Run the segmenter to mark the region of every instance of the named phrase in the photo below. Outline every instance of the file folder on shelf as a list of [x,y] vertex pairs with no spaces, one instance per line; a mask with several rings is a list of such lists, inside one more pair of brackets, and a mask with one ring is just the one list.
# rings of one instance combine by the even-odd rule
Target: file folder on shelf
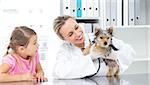
[[100,13],[99,15],[100,8],[99,4],[99,0],[93,0],[93,17],[97,17],[95,18],[99,17]]
[[86,3],[87,12],[86,15],[87,13],[87,18],[89,18],[93,17],[93,0],[87,0]]
[[62,0],[62,4],[63,2],[62,6],[63,10],[62,8],[63,11],[62,14],[65,15],[70,15],[70,0]]
[[129,9],[128,10],[129,12],[128,25],[134,25],[134,20],[135,22],[134,17],[134,0],[129,0]]
[[122,24],[122,0],[117,0],[117,26],[122,26],[123,22]]
[[118,25],[116,24],[117,22],[117,0],[111,0],[111,9],[110,7],[111,13],[111,21],[110,25]]
[[77,0],[70,0],[70,15],[74,17],[77,17],[76,12],[77,12],[76,1]]
[[82,18],[86,18],[87,16],[86,15],[87,11],[86,2],[88,0],[82,0]]
[[129,10],[128,1],[129,0],[123,0],[123,24],[124,26],[128,26],[128,19],[129,15],[128,12],[129,14],[128,8]]
[[85,33],[92,33],[92,24],[90,23],[86,23],[85,25],[84,23]]
[[139,25],[141,23],[139,23],[141,19],[140,18],[140,10],[141,12],[140,7],[140,0],[136,0],[134,1],[135,3],[135,25]]
[[110,26],[110,22],[111,18],[110,14],[111,10],[110,11],[111,7],[111,0],[106,0],[106,20],[105,18],[106,22],[106,26]]
[[82,17],[82,0],[77,0],[76,4],[77,2],[77,18],[80,17]]

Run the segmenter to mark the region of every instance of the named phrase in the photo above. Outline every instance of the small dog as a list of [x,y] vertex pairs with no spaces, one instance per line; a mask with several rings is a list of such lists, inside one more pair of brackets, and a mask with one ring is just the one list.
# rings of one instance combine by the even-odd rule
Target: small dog
[[120,68],[119,70],[118,60],[114,51],[115,51],[119,50],[112,44],[113,31],[113,27],[108,28],[107,30],[103,30],[99,28],[95,28],[95,31],[94,36],[95,36],[94,40],[94,44],[90,43],[88,47],[83,50],[83,54],[86,55],[90,53],[90,54],[94,60],[95,59],[96,59],[100,57],[102,60],[103,61],[105,62],[106,66],[108,66],[108,69],[107,76],[114,76],[112,75],[117,76],[119,74]]

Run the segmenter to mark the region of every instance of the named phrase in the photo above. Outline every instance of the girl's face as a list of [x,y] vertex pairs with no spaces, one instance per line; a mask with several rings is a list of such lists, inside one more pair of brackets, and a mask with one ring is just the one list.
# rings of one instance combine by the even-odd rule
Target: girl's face
[[59,31],[62,36],[64,39],[64,40],[69,42],[75,45],[81,44],[84,43],[84,38],[83,31],[79,25],[74,19],[70,18],[67,20],[66,21],[64,25],[63,25]]
[[22,50],[20,47],[20,52],[19,52],[21,56],[22,57],[26,59],[29,59],[27,58],[35,56],[37,50],[39,45],[38,46],[37,39],[37,35],[35,35],[31,36],[31,38],[29,40],[29,42],[27,46],[28,47],[22,47]]
[[38,48],[39,44],[37,42],[37,35],[35,35],[31,37],[27,46],[25,50],[25,51],[27,54],[27,55],[31,56],[35,56],[35,54]]

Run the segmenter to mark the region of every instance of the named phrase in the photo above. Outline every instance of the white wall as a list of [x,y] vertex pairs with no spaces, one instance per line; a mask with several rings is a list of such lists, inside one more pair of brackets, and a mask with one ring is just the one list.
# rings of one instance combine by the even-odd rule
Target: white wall
[[117,29],[115,29],[115,37],[116,37],[123,40],[125,42],[129,44],[133,47],[136,52],[136,58],[135,56],[134,61],[129,68],[125,73],[126,74],[132,74],[143,73],[147,73],[149,72],[150,74],[150,70],[147,69],[150,69],[149,67],[150,63],[150,26],[127,26],[125,27],[117,27]]

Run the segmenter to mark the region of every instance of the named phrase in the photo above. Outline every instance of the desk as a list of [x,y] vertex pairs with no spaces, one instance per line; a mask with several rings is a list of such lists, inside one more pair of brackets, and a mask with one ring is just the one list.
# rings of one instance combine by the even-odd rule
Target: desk
[[119,79],[112,77],[94,77],[85,79],[81,79],[67,80],[50,80],[47,82],[40,83],[28,82],[16,82],[4,83],[0,83],[0,85],[150,85],[150,74],[137,74],[133,75],[126,75],[120,76],[120,78]]

